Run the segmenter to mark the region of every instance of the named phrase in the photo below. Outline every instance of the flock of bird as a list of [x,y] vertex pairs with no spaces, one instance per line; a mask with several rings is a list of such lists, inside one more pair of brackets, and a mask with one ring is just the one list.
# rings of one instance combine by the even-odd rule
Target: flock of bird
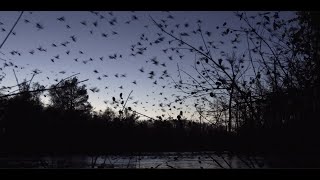
[[[97,69],[87,71],[99,81],[96,86],[88,88],[90,94],[98,93],[107,94],[112,90],[116,94],[121,94],[108,97],[102,102],[117,109],[122,107],[124,99],[129,94],[124,94],[124,90],[128,92],[135,89],[124,89],[128,88],[143,86],[148,82],[142,78],[148,78],[153,88],[151,94],[145,93],[145,97],[140,97],[134,100],[133,96],[128,97],[129,101],[127,106],[134,108],[141,107],[145,112],[152,111],[157,112],[152,114],[158,114],[160,119],[170,116],[175,117],[194,113],[191,108],[196,104],[200,104],[203,99],[199,98],[188,103],[188,94],[181,94],[181,82],[195,84],[195,80],[189,77],[182,80],[181,71],[173,72],[170,65],[174,64],[177,65],[191,60],[185,57],[190,55],[194,57],[194,50],[191,48],[185,48],[184,44],[168,36],[154,25],[149,19],[142,16],[135,12],[127,12],[128,18],[124,21],[116,16],[115,12],[103,12],[89,11],[92,21],[86,20],[81,20],[78,22],[69,21],[66,15],[61,15],[56,17],[56,22],[52,22],[64,27],[70,34],[67,39],[49,43],[47,46],[41,45],[32,49],[23,51],[19,50],[12,50],[8,52],[4,52],[0,49],[2,55],[0,55],[3,65],[0,69],[0,79],[3,79],[10,74],[4,72],[5,68],[14,68],[22,70],[26,67],[15,64],[14,57],[26,55],[35,56],[42,53],[55,52],[55,49],[64,49],[63,53],[59,52],[48,59],[51,63],[55,63],[63,61],[67,59],[71,59],[76,63],[81,63],[90,67],[92,62],[123,61],[129,58],[141,59],[146,56],[150,48],[161,48],[160,52],[161,56],[154,56],[141,63],[141,68],[134,70],[140,74],[141,78],[132,80],[124,80],[121,86],[115,87],[111,84],[105,82],[119,81],[116,79],[130,79],[130,72],[110,74],[101,71]],[[86,50],[74,48],[79,41],[80,37],[72,31],[76,22],[85,30],[89,30],[87,36],[99,36],[100,39],[121,36],[120,32],[115,30],[117,26],[134,24],[135,22],[146,23],[143,27],[146,32],[141,32],[136,41],[136,42],[128,46],[129,52],[118,53],[111,53],[104,56],[94,57],[86,52]],[[200,27],[203,21],[199,19],[194,22],[176,22],[176,17],[170,12],[164,11],[162,15],[163,18],[157,19],[159,27],[167,29],[169,33],[184,40],[196,36],[198,37],[201,32],[208,40],[206,46],[202,45],[197,46],[198,49],[206,53],[206,48],[218,51],[218,49],[225,43],[222,41],[212,41],[213,32],[207,31],[203,31]],[[46,31],[46,25],[32,20],[32,16],[33,12],[25,12],[20,22],[18,22],[34,27],[36,31]],[[47,82],[51,80],[59,82],[58,77],[64,77],[66,73],[71,74],[65,70],[51,71],[55,74],[55,78],[47,76]],[[204,76],[209,76],[208,72],[201,72],[198,74],[194,74],[194,78],[202,80],[201,84],[206,84]],[[10,26],[6,27],[4,23],[0,20],[1,37],[8,33]],[[232,33],[232,31],[226,27],[226,22],[221,26],[217,26],[216,29],[222,29],[224,34]],[[239,34],[235,32],[235,38],[231,40],[231,44],[235,44],[234,49],[239,41]],[[18,36],[19,28],[12,30],[11,36]],[[3,85],[0,89],[4,92],[10,92],[10,88]],[[41,68],[33,69],[33,74],[41,74]],[[111,30],[105,32],[105,22],[109,25]],[[201,67],[200,61],[197,61],[195,65]],[[82,58],[85,56],[92,56],[86,59]],[[175,80],[177,75],[178,77],[177,83]],[[20,36],[24,36],[23,31]],[[223,50],[219,52],[223,55]],[[222,59],[218,61],[221,64]]]

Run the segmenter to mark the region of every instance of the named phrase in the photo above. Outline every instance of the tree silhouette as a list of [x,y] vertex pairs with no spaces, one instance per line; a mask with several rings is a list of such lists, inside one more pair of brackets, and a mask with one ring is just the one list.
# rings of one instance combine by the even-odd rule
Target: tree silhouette
[[124,109],[123,119],[124,120],[122,120],[127,127],[132,127],[130,128],[134,127],[136,122],[139,118],[139,116],[134,112],[132,112],[127,108]]
[[116,117],[116,113],[110,108],[108,106],[108,109],[107,107],[101,115],[101,117],[107,121],[111,121]]
[[[78,79],[75,77],[69,80],[65,80],[56,85],[52,85],[50,90],[49,91],[51,106],[58,109],[65,110],[73,111],[74,110],[80,111],[84,113],[89,113],[92,108],[91,104],[87,101],[89,97],[87,93],[86,85],[78,86]],[[59,87],[63,87],[64,88],[59,88]]]
[[0,117],[1,125],[3,134],[11,138],[12,142],[13,141],[19,142],[28,141],[33,138],[38,131],[44,123],[43,118],[43,110],[44,108],[39,96],[42,94],[41,89],[44,89],[44,87],[38,83],[33,83],[31,84],[25,80],[19,85],[19,94],[16,95],[9,98],[1,98],[2,103],[0,107],[2,112],[2,117]]
[[[195,57],[193,68],[196,74],[177,68],[179,73],[178,80],[172,79],[176,88],[183,92],[185,96],[177,98],[176,102],[182,102],[191,98],[195,98],[195,107],[204,106],[202,116],[206,120],[213,117],[213,123],[217,125],[222,120],[223,124],[228,127],[228,131],[243,129],[247,131],[257,128],[273,128],[283,127],[289,119],[296,116],[292,109],[288,111],[287,104],[293,96],[297,100],[298,92],[310,96],[310,90],[304,90],[306,86],[314,90],[319,71],[315,69],[319,66],[318,54],[319,22],[319,13],[311,12],[298,12],[295,17],[286,18],[282,16],[280,12],[265,12],[257,13],[235,12],[235,16],[243,23],[238,27],[234,27],[225,21],[221,26],[217,26],[221,36],[226,38],[221,41],[209,41],[212,32],[203,29],[201,20],[191,27],[189,23],[179,30],[169,30],[173,27],[164,20],[158,21],[150,17],[156,27],[162,32],[157,34],[163,38],[171,38],[167,49],[171,49],[174,53],[182,57],[187,54]],[[198,37],[202,42],[203,46],[192,44],[186,40],[190,37]],[[230,52],[225,48],[221,51],[218,43],[228,45]],[[245,51],[239,50],[239,46],[245,47]],[[312,104],[317,104],[315,100],[311,100]],[[218,54],[213,57],[213,53]],[[296,104],[296,109],[300,106]],[[198,28],[192,31],[194,27]]]

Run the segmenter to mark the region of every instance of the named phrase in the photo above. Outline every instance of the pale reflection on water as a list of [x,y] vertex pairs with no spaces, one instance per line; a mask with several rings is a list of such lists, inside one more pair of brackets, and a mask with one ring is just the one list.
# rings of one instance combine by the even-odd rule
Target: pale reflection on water
[[217,154],[213,152],[203,152],[199,153],[185,152],[181,153],[171,152],[166,152],[162,153],[146,153],[127,155],[113,155],[91,156],[82,156],[78,155],[70,156],[63,156],[23,157],[1,157],[1,168],[139,168],[159,168],[163,169],[178,168],[197,169],[201,168],[205,169],[226,168],[268,168],[263,157],[258,156],[238,155],[227,153]]

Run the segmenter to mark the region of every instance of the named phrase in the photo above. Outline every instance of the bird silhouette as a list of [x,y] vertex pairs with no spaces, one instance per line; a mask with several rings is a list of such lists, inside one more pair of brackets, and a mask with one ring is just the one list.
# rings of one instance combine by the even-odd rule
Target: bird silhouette
[[70,43],[67,41],[60,44],[65,47],[68,46],[66,45]]
[[63,16],[56,19],[59,21],[64,22],[65,21],[65,17]]
[[87,26],[87,22],[85,21],[81,21],[80,23],[85,26]]
[[154,63],[153,64],[157,66],[159,63],[160,62],[156,60],[156,57],[154,57],[150,60]]
[[94,93],[101,91],[96,87],[94,87],[89,89]]
[[138,20],[138,17],[136,15],[132,15],[132,19],[133,21]]
[[96,21],[92,23],[94,24],[93,25],[96,27],[98,26],[98,22]]
[[37,30],[43,30],[44,28],[44,26],[40,23],[36,23],[36,26]]
[[70,35],[71,40],[74,42],[78,41],[77,40],[75,36],[76,35],[72,35],[71,37]]

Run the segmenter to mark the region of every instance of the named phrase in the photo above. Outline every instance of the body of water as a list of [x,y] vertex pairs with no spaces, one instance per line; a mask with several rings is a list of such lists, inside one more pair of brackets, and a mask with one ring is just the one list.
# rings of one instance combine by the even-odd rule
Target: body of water
[[219,154],[212,152],[199,152],[195,153],[191,152],[165,152],[163,153],[144,153],[128,155],[110,155],[88,156],[81,155],[63,156],[30,156],[28,157],[24,156],[18,157],[20,156],[1,157],[1,168],[128,168],[141,169],[150,168],[167,169],[176,168],[197,169],[201,168],[206,169],[227,168],[269,168],[264,158],[259,156],[237,155],[227,152]]

